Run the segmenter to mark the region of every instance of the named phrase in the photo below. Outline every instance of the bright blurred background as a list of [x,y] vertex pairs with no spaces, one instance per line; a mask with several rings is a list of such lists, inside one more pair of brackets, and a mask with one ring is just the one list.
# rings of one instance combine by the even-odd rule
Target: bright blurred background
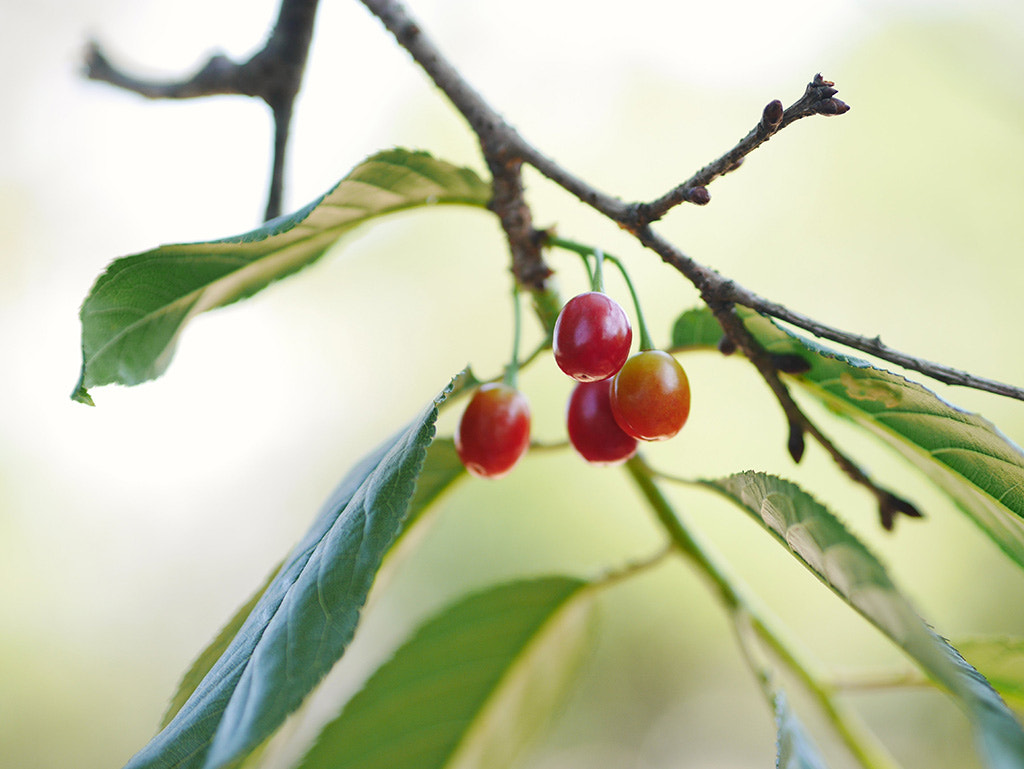
[[[270,119],[263,105],[240,97],[151,103],[80,77],[84,42],[95,36],[115,61],[137,72],[172,77],[194,70],[216,48],[240,59],[260,45],[277,10],[273,0],[3,2],[0,8],[0,70],[7,72],[0,135],[0,579],[0,767],[118,768],[151,736],[183,669],[300,535],[352,461],[404,423],[468,361],[481,374],[497,373],[509,348],[507,253],[495,223],[483,212],[452,209],[410,214],[362,231],[314,267],[246,302],[196,320],[163,379],[135,388],[99,388],[94,410],[69,401],[79,367],[77,307],[109,260],[158,245],[232,235],[257,225],[269,169]],[[729,147],[751,128],[770,99],[793,102],[816,71],[835,81],[852,111],[838,119],[808,119],[786,130],[713,187],[711,206],[676,210],[660,226],[682,249],[762,294],[837,326],[883,339],[897,348],[1004,381],[1024,383],[1019,316],[1024,280],[1024,7],[1014,0],[720,3],[410,0],[411,10],[479,90],[545,152],[602,189],[631,200],[654,198]],[[712,596],[690,570],[673,564],[609,594],[599,644],[562,718],[524,761],[542,769],[766,766],[774,751],[773,723]],[[1024,634],[1024,581],[991,544],[897,458],[812,406],[826,427],[881,480],[904,491],[929,517],[882,534],[868,496],[842,479],[815,445],[799,467],[787,458],[783,418],[765,388],[741,361],[703,353],[686,358],[696,405],[684,434],[649,451],[653,463],[682,475],[714,476],[755,467],[796,479],[839,513],[888,563],[894,576],[942,635]],[[591,469],[565,451],[529,457],[501,486],[467,481],[445,498],[432,529],[371,616],[363,655],[379,657],[416,621],[463,591],[517,575],[555,571],[587,576],[654,551],[661,541],[621,472]],[[359,2],[323,3],[294,129],[287,207],[294,209],[325,191],[365,155],[398,144],[482,169],[464,124]],[[679,504],[822,661],[840,671],[903,667],[904,660],[738,512],[698,492],[672,491]],[[537,222],[626,258],[658,340],[665,343],[673,317],[697,301],[691,287],[617,230],[532,173],[527,180]],[[906,767],[975,767],[964,719],[932,690],[859,694],[850,698]],[[568,382],[547,361],[524,374],[539,439],[559,441]],[[936,386],[945,397],[988,416],[1017,442],[1024,441],[1024,404]],[[575,256],[552,256],[565,296],[586,288]],[[837,767],[852,765],[821,731]]]

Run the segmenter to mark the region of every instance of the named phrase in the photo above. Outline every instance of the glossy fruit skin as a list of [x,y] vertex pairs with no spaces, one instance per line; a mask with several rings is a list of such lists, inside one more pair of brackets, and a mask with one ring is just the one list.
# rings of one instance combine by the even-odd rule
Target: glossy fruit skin
[[567,302],[557,318],[553,333],[553,351],[556,362],[560,369],[575,380],[583,382],[596,381],[611,377],[619,370],[628,357],[632,339],[632,330],[626,313],[617,302],[601,292],[588,292],[576,296]]
[[605,379],[594,382],[580,382],[574,388],[569,399],[567,409],[567,424],[569,439],[575,449],[587,462],[598,465],[617,465],[632,457],[637,451],[638,441],[623,431],[613,417],[609,396],[612,380]]
[[611,407],[616,421],[625,432],[640,440],[655,441],[671,438],[683,427],[689,415],[691,398],[689,382],[684,370],[671,354],[658,350],[648,350],[632,355],[612,381],[610,396]]
[[459,457],[470,474],[483,478],[499,478],[509,473],[529,447],[531,417],[528,401],[521,392],[504,383],[487,383],[477,389],[463,413],[455,433],[455,446]]

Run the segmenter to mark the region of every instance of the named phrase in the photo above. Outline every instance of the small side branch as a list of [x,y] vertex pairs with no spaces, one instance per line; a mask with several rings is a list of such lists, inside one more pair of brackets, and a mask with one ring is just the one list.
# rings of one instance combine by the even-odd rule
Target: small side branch
[[663,217],[667,212],[680,203],[687,202],[703,205],[710,201],[707,185],[716,179],[740,167],[746,156],[788,125],[800,119],[813,115],[839,115],[848,111],[850,107],[834,96],[837,92],[833,82],[825,80],[819,72],[807,86],[802,97],[785,110],[781,101],[775,99],[764,108],[761,118],[755,127],[731,149],[719,158],[700,169],[696,174],[661,197],[649,203],[636,204],[632,211],[634,229],[642,227]]
[[824,448],[836,464],[851,480],[867,489],[877,500],[881,524],[888,532],[894,528],[896,515],[901,514],[915,518],[922,517],[920,512],[909,502],[874,482],[862,468],[836,446],[801,409],[780,377],[776,360],[759,345],[735,313],[732,305],[714,302],[708,304],[725,331],[756,368],[779,402],[787,419],[789,430],[788,448],[794,461],[799,462],[803,453],[805,432]]
[[275,26],[264,47],[245,62],[237,63],[220,54],[213,55],[208,62],[190,77],[176,80],[150,80],[137,77],[115,66],[95,41],[88,43],[85,61],[85,76],[152,99],[184,99],[215,95],[242,95],[261,98],[271,109],[274,119],[274,156],[265,216],[268,220],[280,215],[282,207],[286,152],[295,97],[300,89],[313,32],[318,0],[282,0]]

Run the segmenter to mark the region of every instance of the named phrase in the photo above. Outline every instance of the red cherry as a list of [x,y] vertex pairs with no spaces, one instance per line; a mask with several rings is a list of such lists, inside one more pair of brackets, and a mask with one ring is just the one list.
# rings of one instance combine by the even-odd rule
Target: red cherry
[[683,369],[673,356],[659,350],[647,350],[629,358],[612,381],[610,397],[612,411],[617,422],[624,431],[636,438],[651,441],[668,439],[676,435],[685,423],[689,414],[691,397],[688,379]]
[[613,376],[627,359],[632,339],[632,330],[626,313],[617,302],[601,292],[588,292],[576,296],[567,302],[557,318],[553,333],[553,351],[556,362],[560,369],[575,380],[584,382],[601,380]]
[[507,474],[528,449],[530,438],[530,413],[528,401],[523,394],[511,386],[501,383],[489,383],[480,386],[474,394],[462,415],[454,437],[456,450],[463,464],[472,475],[484,478],[498,478]]
[[570,441],[578,453],[588,462],[600,465],[612,465],[619,464],[630,458],[637,450],[637,440],[623,431],[616,421],[612,413],[609,397],[612,380],[607,379],[594,382],[581,382],[575,386],[569,400],[567,410],[567,426]]

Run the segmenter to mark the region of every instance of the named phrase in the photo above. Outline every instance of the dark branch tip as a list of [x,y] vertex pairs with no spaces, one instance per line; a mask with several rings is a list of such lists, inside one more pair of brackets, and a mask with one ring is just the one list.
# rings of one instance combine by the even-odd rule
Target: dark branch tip
[[839,115],[848,112],[850,108],[846,103],[838,99],[830,98],[814,104],[814,110],[817,114],[826,115]]
[[789,435],[787,445],[788,450],[794,462],[798,464],[801,460],[805,449],[805,442],[804,435],[805,429],[803,424],[798,421],[789,421]]
[[922,514],[912,503],[890,492],[883,490],[879,496],[879,510],[881,525],[887,531],[893,531],[896,516],[902,514],[912,518],[923,518]]
[[737,344],[730,335],[723,334],[718,343],[718,351],[725,356],[730,356],[737,351]]

